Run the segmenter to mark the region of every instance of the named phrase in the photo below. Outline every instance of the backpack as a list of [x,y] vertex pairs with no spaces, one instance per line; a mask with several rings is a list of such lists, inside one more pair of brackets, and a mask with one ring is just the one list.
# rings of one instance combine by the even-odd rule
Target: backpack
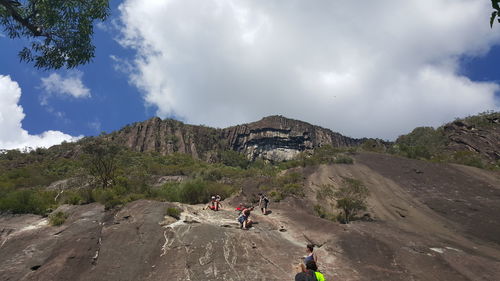
[[269,199],[266,197],[264,197],[264,201],[267,205],[269,203]]

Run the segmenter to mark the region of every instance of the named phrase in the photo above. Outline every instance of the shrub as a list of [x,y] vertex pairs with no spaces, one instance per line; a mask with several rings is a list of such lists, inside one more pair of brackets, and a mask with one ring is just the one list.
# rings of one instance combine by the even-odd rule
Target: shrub
[[59,226],[63,224],[67,218],[68,216],[67,214],[61,211],[57,211],[59,212],[53,213],[50,215],[49,216],[49,221],[50,225],[55,226]]
[[456,151],[452,156],[452,161],[456,163],[475,167],[479,168],[483,168],[486,166],[485,165],[479,155],[471,151]]
[[19,190],[14,190],[4,195],[0,200],[0,211],[11,212],[15,214],[30,213],[42,215],[46,215],[55,205],[54,198],[56,196],[56,192],[30,189],[21,189]]
[[220,154],[221,162],[225,165],[235,167],[239,167],[243,169],[246,169],[250,163],[250,162],[244,155],[233,150],[225,150],[227,151],[222,151]]
[[351,157],[344,155],[339,155],[341,156],[336,157],[334,161],[334,163],[339,164],[353,164],[353,159]]
[[172,217],[178,220],[180,219],[181,210],[177,208],[173,207],[169,207],[166,209],[166,213],[167,215]]
[[343,218],[344,222],[347,223],[354,218],[358,211],[366,210],[366,199],[369,193],[368,189],[363,185],[361,181],[355,179],[349,178],[343,178],[343,184],[339,190],[334,194],[337,199],[337,207],[343,210],[344,217]]

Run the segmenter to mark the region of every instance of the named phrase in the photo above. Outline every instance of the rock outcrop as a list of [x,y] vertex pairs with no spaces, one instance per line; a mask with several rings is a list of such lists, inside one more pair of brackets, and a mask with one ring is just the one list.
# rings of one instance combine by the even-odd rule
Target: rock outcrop
[[447,149],[454,151],[471,151],[480,155],[493,163],[500,160],[500,113],[490,118],[484,118],[488,121],[484,126],[477,126],[466,120],[455,121],[444,126],[444,132],[449,142]]
[[[306,244],[314,243],[319,266],[327,280],[361,281],[378,280],[422,280],[437,281],[498,280],[500,273],[500,177],[497,173],[470,167],[427,162],[373,153],[358,153],[353,165],[326,165],[304,168],[304,197],[288,197],[270,205],[271,214],[263,215],[256,209],[250,216],[256,222],[250,230],[241,230],[236,220],[237,214],[231,207],[241,202],[250,202],[260,190],[258,182],[242,188],[242,192],[224,201],[224,209],[218,212],[203,209],[204,205],[192,205],[144,200],[131,202],[119,208],[107,210],[98,203],[74,206],[64,205],[57,210],[70,215],[62,226],[50,226],[46,218],[33,215],[0,215],[0,280],[101,281],[211,280],[218,281],[282,281],[295,279],[292,266],[302,262]],[[313,212],[316,204],[330,208],[331,204],[318,194],[319,187],[328,184],[339,187],[343,177],[351,177],[361,180],[369,190],[368,210],[373,220],[359,221],[346,225],[319,217]],[[182,209],[179,221],[166,215],[168,206]]]
[[164,155],[176,152],[191,154],[194,158],[209,159],[212,151],[232,149],[244,154],[251,160],[259,158],[272,161],[290,160],[300,152],[327,144],[336,147],[352,146],[360,144],[361,140],[346,137],[327,129],[304,122],[290,119],[280,116],[270,116],[255,122],[222,129],[218,129],[202,126],[188,125],[178,121],[169,119],[165,120],[158,118],[153,118],[144,122],[135,123],[105,137],[136,151],[155,151]]

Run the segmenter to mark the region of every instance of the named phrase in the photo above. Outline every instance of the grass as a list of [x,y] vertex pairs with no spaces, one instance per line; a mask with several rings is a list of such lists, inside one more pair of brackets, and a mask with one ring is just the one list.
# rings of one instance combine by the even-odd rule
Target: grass
[[166,215],[170,216],[178,220],[180,219],[181,210],[177,208],[173,207],[168,207],[166,210]]
[[66,220],[68,216],[67,214],[61,211],[59,211],[49,215],[49,224],[53,226],[59,226],[63,224]]

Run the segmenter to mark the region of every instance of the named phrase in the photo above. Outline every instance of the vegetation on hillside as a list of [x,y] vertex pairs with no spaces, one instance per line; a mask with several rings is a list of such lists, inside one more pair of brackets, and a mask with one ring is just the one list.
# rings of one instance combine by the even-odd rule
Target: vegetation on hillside
[[[415,159],[428,160],[435,162],[455,163],[472,166],[480,168],[496,169],[500,169],[500,160],[496,163],[492,163],[477,153],[470,151],[455,151],[448,149],[450,141],[444,129],[444,125],[435,129],[432,127],[420,127],[416,128],[409,134],[400,136],[392,146],[388,150],[389,153],[395,154],[406,157]],[[488,111],[480,114],[460,119],[456,119],[455,122],[462,123],[472,128],[477,129],[488,130],[499,126],[500,113]]]
[[[110,208],[132,201],[145,198],[163,201],[179,202],[193,204],[206,203],[212,194],[219,194],[225,198],[237,191],[245,180],[251,178],[265,178],[267,183],[261,186],[276,202],[288,196],[303,196],[303,175],[298,171],[291,168],[332,163],[352,164],[353,160],[348,155],[347,150],[324,146],[311,153],[301,153],[295,160],[279,163],[267,163],[261,160],[248,161],[244,155],[234,151],[223,151],[215,152],[217,163],[210,163],[195,159],[191,155],[176,153],[164,156],[157,153],[145,153],[135,152],[99,138],[86,138],[76,143],[64,144],[47,149],[38,149],[23,153],[16,150],[6,151],[0,154],[0,212],[27,213],[46,215],[62,204],[83,204],[99,202]],[[157,182],[161,177],[182,177],[183,181],[167,180],[163,183]]]

